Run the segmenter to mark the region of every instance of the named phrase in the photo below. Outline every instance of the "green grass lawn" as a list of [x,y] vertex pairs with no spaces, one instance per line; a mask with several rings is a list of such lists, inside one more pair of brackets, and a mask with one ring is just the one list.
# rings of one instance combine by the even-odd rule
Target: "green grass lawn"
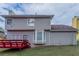
[[79,56],[79,41],[77,46],[55,46],[41,47],[33,48],[21,50],[10,50],[12,49],[8,50],[0,51],[0,55],[3,56]]

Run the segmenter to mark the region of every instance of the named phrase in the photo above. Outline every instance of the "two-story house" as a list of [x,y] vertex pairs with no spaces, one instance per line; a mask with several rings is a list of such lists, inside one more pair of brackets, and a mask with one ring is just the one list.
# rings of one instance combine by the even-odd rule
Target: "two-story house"
[[10,40],[27,40],[31,43],[31,47],[34,47],[38,45],[75,45],[76,43],[75,34],[76,36],[76,29],[73,28],[69,26],[63,25],[52,25],[50,24],[53,17],[53,15],[1,15],[6,19],[5,22],[5,27],[7,31],[7,39]]

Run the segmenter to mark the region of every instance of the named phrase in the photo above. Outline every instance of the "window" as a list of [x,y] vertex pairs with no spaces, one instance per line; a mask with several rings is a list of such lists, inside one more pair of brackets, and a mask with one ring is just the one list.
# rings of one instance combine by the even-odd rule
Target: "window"
[[39,33],[39,31],[35,31],[35,44],[44,44],[45,43],[44,36],[44,31],[40,31]]
[[9,25],[12,23],[12,19],[8,19],[7,22],[8,26]]
[[29,36],[27,35],[23,35],[23,38],[24,40],[29,38],[26,38]]
[[30,26],[34,26],[34,21],[36,20],[32,19],[27,19],[27,25]]
[[37,40],[42,40],[42,32],[37,32]]

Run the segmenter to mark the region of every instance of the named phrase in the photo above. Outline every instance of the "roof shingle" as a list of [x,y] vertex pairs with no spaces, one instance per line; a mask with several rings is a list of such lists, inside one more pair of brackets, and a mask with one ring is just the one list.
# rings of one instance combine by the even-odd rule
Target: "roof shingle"
[[0,15],[6,18],[51,18],[55,15]]
[[72,27],[73,26],[62,25],[51,25],[51,31],[76,31],[78,30]]

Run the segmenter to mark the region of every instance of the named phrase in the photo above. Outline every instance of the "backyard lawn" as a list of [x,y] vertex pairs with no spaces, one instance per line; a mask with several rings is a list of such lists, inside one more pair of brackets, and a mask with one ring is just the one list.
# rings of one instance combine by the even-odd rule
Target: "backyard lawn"
[[8,50],[0,51],[0,55],[3,56],[79,56],[79,41],[77,46],[54,46],[42,47],[32,48],[20,50],[14,50],[10,49]]

